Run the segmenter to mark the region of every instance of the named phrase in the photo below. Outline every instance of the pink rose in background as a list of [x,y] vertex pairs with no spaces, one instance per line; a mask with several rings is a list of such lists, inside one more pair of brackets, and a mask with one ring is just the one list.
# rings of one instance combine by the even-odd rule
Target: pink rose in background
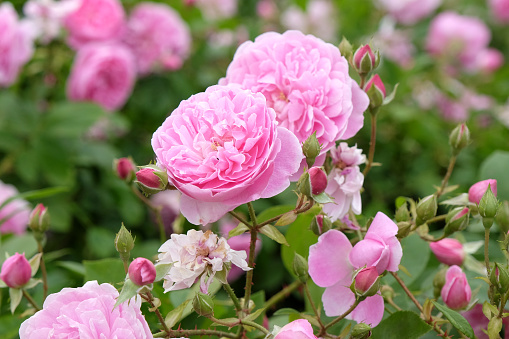
[[493,16],[501,23],[505,24],[509,23],[509,0],[487,0],[489,6]]
[[458,309],[462,309],[468,306],[471,298],[471,289],[468,283],[466,276],[463,272],[459,266],[453,265],[447,270],[445,278],[445,284],[441,291],[441,296],[444,302],[449,308],[457,310]]
[[[0,233],[13,233],[19,235],[24,233],[28,225],[31,208],[25,200],[19,199],[14,199],[0,209]],[[0,205],[2,205],[6,200],[19,193],[15,187],[0,181]]]
[[443,0],[427,0],[423,1],[419,0],[377,0],[377,3],[395,19],[399,22],[403,24],[411,25],[416,23],[422,19],[428,16],[440,6]]
[[469,188],[468,194],[468,198],[470,202],[475,204],[479,204],[480,200],[487,190],[489,185],[494,195],[497,196],[497,180],[493,179],[488,179],[486,180],[480,181],[476,183]]
[[450,238],[446,238],[436,242],[430,242],[430,247],[432,251],[440,262],[450,266],[455,265],[462,265],[466,255],[462,244],[458,240]]
[[191,35],[188,27],[177,12],[167,5],[148,2],[142,2],[135,7],[132,11],[127,24],[127,30],[125,36],[125,41],[132,49],[136,58],[139,74],[145,74],[162,69],[175,70],[180,68],[189,54],[191,43]]
[[[476,304],[473,308],[468,311],[461,313],[471,326],[477,339],[489,339],[489,337],[483,330],[487,330],[489,322],[489,320],[484,314],[482,310],[482,304]],[[509,318],[508,317],[502,319],[503,324],[505,328],[505,335],[502,336],[503,339],[509,339]]]
[[299,141],[304,142],[315,130],[319,141],[323,146],[321,153],[323,154],[335,146],[336,140],[349,138],[355,135],[363,125],[364,118],[363,114],[369,103],[368,97],[348,74],[348,62],[341,55],[338,48],[311,35],[305,35],[298,31],[288,31],[282,34],[271,32],[265,33],[257,37],[254,42],[247,41],[238,48],[224,78],[220,80],[220,84],[236,83],[256,93],[261,93],[267,98],[267,104],[275,110],[279,125],[288,129],[297,136]]
[[75,49],[78,49],[91,42],[101,42],[118,40],[124,32],[125,26],[125,14],[120,0],[81,0],[81,4],[78,9],[72,12],[65,17],[64,24],[69,33],[68,40],[69,45]]
[[194,95],[180,104],[153,135],[152,146],[157,157],[157,164],[166,169],[170,183],[183,193],[181,200],[181,212],[191,223],[204,225],[216,221],[229,211],[242,204],[261,198],[271,197],[284,191],[290,184],[289,177],[297,171],[303,156],[300,144],[296,137],[286,129],[277,125],[275,111],[267,106],[265,98],[262,94],[240,89],[238,86],[216,86],[208,87],[205,92]]
[[303,319],[299,319],[293,321],[282,327],[280,331],[276,335],[274,339],[318,339],[313,333],[313,329],[311,325],[308,320]]
[[[169,237],[173,232],[173,225],[175,221],[180,215],[180,199],[181,193],[176,190],[165,190],[151,196],[150,199],[153,206],[162,208],[160,212],[166,235]],[[152,215],[153,221],[157,224],[156,216]]]
[[12,85],[16,80],[22,66],[29,61],[33,54],[33,39],[35,35],[32,27],[28,22],[18,20],[18,16],[12,4],[8,2],[3,2],[0,6],[0,87],[6,87]]
[[411,32],[406,30],[396,29],[396,22],[388,17],[384,17],[381,21],[377,32],[373,39],[374,44],[386,58],[406,69],[413,67],[416,49],[412,42]]
[[44,303],[43,308],[21,324],[19,332],[20,339],[34,339],[54,337],[63,338],[120,338],[149,339],[153,338],[148,325],[140,310],[141,302],[140,298],[125,302],[114,308],[118,294],[116,288],[109,284],[99,284],[95,281],[89,281],[83,287],[75,288],[64,288],[59,292],[48,296]]
[[238,5],[237,0],[194,0],[193,4],[200,9],[204,18],[209,21],[213,21],[225,19],[233,17],[237,13],[237,9]]
[[478,53],[475,64],[474,68],[482,72],[487,73],[491,73],[495,71],[501,67],[504,63],[504,57],[502,53],[498,50],[493,48],[486,48]]
[[67,94],[70,100],[75,101],[90,101],[95,102],[107,110],[115,110],[124,105],[128,98],[134,85],[136,74],[136,68],[134,58],[130,50],[124,46],[118,43],[106,44],[90,44],[79,50],[75,58],[67,84]]

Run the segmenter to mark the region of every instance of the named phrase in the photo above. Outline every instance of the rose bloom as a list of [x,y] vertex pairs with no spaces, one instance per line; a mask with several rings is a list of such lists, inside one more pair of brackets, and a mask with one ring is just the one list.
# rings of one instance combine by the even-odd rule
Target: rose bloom
[[[489,320],[484,314],[482,310],[482,304],[477,304],[468,311],[461,313],[471,326],[477,339],[489,339],[489,336],[482,330],[487,330],[489,322]],[[504,330],[502,338],[509,339],[509,318],[505,317],[502,320],[504,326]]]
[[303,319],[299,319],[289,323],[282,328],[276,335],[274,339],[314,339],[318,338],[313,334],[313,329],[311,325],[308,320]]
[[109,284],[99,284],[95,281],[89,281],[83,287],[75,288],[64,288],[59,292],[48,296],[44,303],[43,308],[21,324],[19,332],[20,339],[61,338],[129,338],[138,339],[153,338],[152,334],[146,321],[140,310],[141,299],[127,301],[114,308],[118,294],[116,288]]
[[136,74],[136,68],[134,58],[130,50],[124,46],[118,43],[106,44],[90,44],[79,50],[74,61],[67,84],[67,94],[70,100],[75,101],[91,101],[97,103],[105,109],[111,111],[115,110],[123,106],[130,94],[134,85]]
[[66,16],[64,20],[64,25],[67,29],[69,34],[68,39],[68,44],[76,50],[91,42],[96,42],[113,41],[119,39],[122,35],[125,28],[125,14],[121,2],[117,0],[81,0],[81,4],[77,9]]
[[34,33],[29,24],[25,21],[19,21],[18,16],[11,3],[5,2],[0,5],[0,87],[6,87],[12,85],[15,81],[22,66],[29,61],[33,54],[33,39]]
[[363,125],[363,114],[369,103],[367,95],[348,74],[348,62],[340,53],[338,48],[311,35],[305,35],[298,31],[288,31],[282,34],[271,32],[265,33],[257,37],[254,42],[247,41],[238,48],[224,78],[220,80],[220,84],[236,83],[256,93],[261,93],[266,97],[268,105],[276,110],[276,118],[280,126],[287,128],[296,135],[300,142],[304,142],[315,130],[319,142],[323,145],[321,155],[336,145],[336,140],[349,138],[355,135]]
[[300,144],[293,134],[286,129],[277,125],[274,110],[268,107],[262,94],[240,89],[238,86],[211,86],[203,93],[196,94],[179,105],[153,135],[152,144],[159,166],[166,169],[170,183],[183,193],[181,200],[181,213],[193,224],[205,224],[216,221],[226,213],[240,205],[261,198],[268,198],[280,193],[290,185],[289,177],[297,171],[303,156]]
[[[31,208],[25,200],[19,199],[14,199],[0,209],[0,221],[0,229],[0,233],[14,233],[19,235],[24,233],[28,225]],[[8,199],[20,193],[17,190],[14,186],[0,182],[0,206]]]
[[500,22],[505,24],[509,23],[509,0],[488,0],[488,3],[491,11],[494,17]]
[[419,0],[377,0],[378,4],[400,23],[409,25],[414,24],[432,13],[437,8],[442,4],[442,0],[427,0],[423,1]]
[[144,2],[137,5],[132,11],[127,24],[127,31],[125,37],[125,41],[131,48],[135,55],[139,74],[147,74],[154,70],[161,69],[175,70],[181,67],[184,59],[186,59],[190,51],[191,39],[189,28],[177,12],[167,5],[147,2]]
[[165,242],[159,249],[158,264],[173,264],[164,279],[163,286],[166,292],[188,288],[193,285],[197,278],[201,277],[200,282],[200,288],[203,293],[207,293],[208,288],[211,283],[216,272],[221,271],[225,269],[225,264],[233,264],[245,271],[252,270],[247,265],[246,260],[247,256],[245,251],[236,251],[231,249],[225,238],[220,238],[209,230],[205,232],[192,229],[185,234],[172,234],[171,239]]

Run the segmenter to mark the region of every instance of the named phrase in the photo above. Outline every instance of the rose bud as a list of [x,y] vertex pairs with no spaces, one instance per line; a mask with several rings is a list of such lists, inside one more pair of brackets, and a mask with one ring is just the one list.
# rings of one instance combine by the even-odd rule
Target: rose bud
[[374,74],[367,83],[365,87],[365,92],[367,93],[370,100],[370,107],[374,108],[382,106],[386,95],[386,90],[384,85],[381,79],[378,74]]
[[471,298],[471,289],[468,283],[465,273],[464,274],[459,266],[453,265],[447,270],[445,278],[445,283],[443,287],[441,292],[441,296],[446,305],[450,308],[455,310],[462,309],[468,306]]
[[457,154],[470,143],[470,132],[467,126],[463,123],[454,128],[450,135],[449,139],[449,143],[452,149],[454,154]]
[[450,238],[446,238],[439,241],[430,243],[430,247],[432,251],[440,262],[450,266],[455,265],[461,266],[465,258],[465,252],[462,244],[458,240]]
[[493,218],[496,216],[498,208],[498,201],[494,193],[490,188],[491,187],[489,184],[484,194],[479,202],[479,213],[483,218]]
[[32,231],[41,233],[46,231],[49,227],[50,223],[50,218],[47,212],[47,208],[42,204],[38,204],[32,211],[29,218],[29,226]]
[[115,159],[114,162],[114,169],[118,177],[123,180],[127,182],[130,182],[134,180],[137,169],[134,163],[131,158],[123,157],[125,158]]
[[316,158],[320,153],[321,149],[321,146],[316,136],[316,131],[308,137],[304,143],[303,142],[302,149],[303,153],[306,158],[306,162],[309,167],[313,166],[314,163]]
[[351,335],[351,339],[366,339],[370,337],[371,337],[372,331],[371,327],[367,324],[363,323],[358,323],[353,327]]
[[148,165],[150,166],[142,167],[136,174],[136,181],[142,190],[146,194],[154,194],[159,192],[165,190],[168,183],[168,177],[166,172],[154,165]]
[[447,214],[446,219],[446,225],[444,230],[446,235],[447,236],[457,231],[461,231],[465,229],[469,223],[469,212],[470,212],[468,207],[458,207],[453,209]]
[[214,304],[212,300],[212,299],[209,295],[199,292],[198,292],[193,299],[192,303],[194,311],[198,314],[206,317],[213,316],[214,310],[213,312]]
[[10,257],[3,263],[0,274],[0,279],[5,282],[8,287],[15,288],[19,288],[27,284],[31,277],[32,271],[30,264],[23,254],[16,253],[16,254]]
[[330,219],[326,216],[319,214],[314,217],[312,221],[310,226],[310,230],[314,233],[319,236],[332,228],[332,223]]
[[353,56],[353,65],[359,74],[366,74],[370,72],[377,67],[378,62],[379,58],[373,52],[369,45],[363,45],[357,49]]
[[129,278],[133,283],[139,286],[147,285],[153,283],[156,277],[156,270],[154,264],[150,260],[140,257],[132,261],[130,265],[128,270]]
[[437,205],[437,199],[436,195],[431,195],[424,198],[419,201],[416,207],[417,219],[417,225],[421,225],[426,221],[436,216],[438,206]]
[[477,204],[479,204],[481,199],[485,193],[489,185],[494,195],[497,196],[497,181],[494,179],[488,179],[486,180],[480,181],[471,186],[468,192],[468,198],[470,202]]
[[327,186],[327,176],[323,169],[319,167],[313,167],[308,170],[310,183],[311,185],[311,193],[314,195],[318,195],[324,192]]
[[375,295],[379,289],[379,276],[377,270],[375,266],[365,268],[361,269],[357,274],[354,279],[354,285],[355,291],[357,295],[366,297]]
[[497,214],[495,218],[497,223],[503,232],[506,233],[509,231],[509,201],[503,201],[499,208],[498,209]]

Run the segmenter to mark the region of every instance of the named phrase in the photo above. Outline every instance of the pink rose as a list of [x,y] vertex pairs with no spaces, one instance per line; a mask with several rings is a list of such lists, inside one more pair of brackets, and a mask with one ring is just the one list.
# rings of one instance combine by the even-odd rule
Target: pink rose
[[435,9],[439,7],[443,0],[428,0],[424,1],[418,0],[377,0],[378,4],[400,23],[409,25],[414,24],[431,14]]
[[[483,309],[482,304],[476,304],[473,308],[468,311],[461,313],[471,326],[477,339],[489,339],[489,336],[482,330],[487,330],[489,322],[489,320],[484,314],[482,310]],[[505,339],[509,339],[509,318],[505,317],[502,320],[504,327],[504,333],[501,337]]]
[[308,320],[303,319],[299,319],[293,321],[282,327],[274,339],[318,339],[313,333],[313,329],[311,325]]
[[240,205],[261,198],[268,198],[280,193],[290,185],[289,177],[297,171],[303,156],[300,144],[295,136],[286,129],[277,125],[274,110],[268,107],[262,94],[243,90],[235,86],[211,86],[203,93],[196,94],[180,104],[153,135],[152,146],[156,154],[158,165],[166,169],[170,183],[183,193],[181,200],[181,212],[192,224],[205,224],[216,221],[226,213]]
[[32,56],[33,52],[33,32],[30,26],[27,22],[18,20],[18,16],[11,3],[5,2],[0,5],[0,87],[6,87],[12,85],[15,81],[22,66],[28,62]]
[[125,28],[125,14],[121,2],[117,0],[81,0],[81,6],[66,16],[64,21],[64,25],[67,29],[69,33],[68,42],[71,47],[78,49],[91,42],[98,42],[113,41],[119,39],[122,35]]
[[479,204],[480,201],[483,196],[486,192],[488,188],[489,185],[494,195],[497,196],[497,181],[494,179],[486,179],[488,180],[483,180],[476,183],[469,188],[468,195],[468,200],[472,203]]
[[409,32],[404,30],[396,29],[396,22],[387,17],[381,20],[378,32],[376,34],[373,39],[373,43],[385,57],[402,67],[408,69],[412,67],[414,63],[414,56],[416,49],[412,42],[412,40]]
[[454,309],[462,309],[468,306],[471,298],[471,289],[468,283],[466,276],[463,272],[459,266],[453,265],[447,270],[445,278],[445,284],[441,291],[441,296],[444,302],[449,308]]
[[51,295],[44,302],[43,309],[22,323],[19,332],[20,339],[33,339],[54,337],[63,338],[120,338],[149,339],[153,338],[148,325],[140,310],[141,298],[125,302],[114,308],[118,294],[117,290],[110,284],[99,284],[95,281],[89,281],[81,288],[65,288],[59,292]]
[[227,71],[226,77],[220,80],[220,84],[236,83],[256,93],[261,93],[266,97],[268,105],[276,110],[276,118],[280,126],[285,127],[296,135],[299,141],[304,142],[315,130],[319,142],[323,145],[321,152],[323,154],[335,146],[336,140],[349,138],[355,135],[363,125],[363,113],[369,103],[368,97],[348,74],[348,62],[341,55],[338,48],[311,35],[305,35],[298,31],[288,31],[282,34],[271,32],[265,33],[257,37],[254,42],[248,41],[239,47]]
[[23,254],[16,253],[12,256],[6,259],[3,264],[1,270],[0,274],[0,278],[8,287],[13,288],[18,288],[22,287],[30,281],[32,274],[32,270],[30,264]]
[[115,110],[123,106],[130,94],[134,85],[136,73],[136,68],[134,58],[130,50],[118,43],[110,44],[89,44],[78,51],[67,84],[67,94],[70,100],[75,101],[90,101],[95,102],[107,110]]
[[432,251],[440,262],[450,266],[455,265],[462,265],[465,258],[465,252],[462,244],[458,240],[449,238],[444,239],[436,242],[430,242],[430,247]]
[[505,24],[509,23],[509,0],[488,0],[488,3],[491,11],[494,17],[500,22]]
[[[27,202],[21,199],[14,199],[0,209],[0,233],[14,233],[19,235],[24,233],[27,227],[31,210]],[[17,190],[14,186],[0,182],[0,206],[8,199],[20,193]]]
[[147,74],[154,70],[161,69],[175,70],[180,68],[189,54],[191,42],[191,36],[187,25],[176,11],[164,4],[160,4],[144,2],[137,5],[133,10],[127,24],[127,31],[125,37],[125,41],[132,49],[136,58],[139,74]]

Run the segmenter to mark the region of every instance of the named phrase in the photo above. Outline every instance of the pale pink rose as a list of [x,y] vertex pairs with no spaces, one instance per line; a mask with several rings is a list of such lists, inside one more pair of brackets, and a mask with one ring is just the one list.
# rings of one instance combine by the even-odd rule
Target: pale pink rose
[[499,50],[491,48],[486,48],[478,53],[477,58],[475,62],[474,69],[481,71],[485,73],[491,73],[495,71],[501,67],[504,63],[504,56]]
[[313,333],[313,329],[311,325],[308,320],[303,319],[299,319],[293,321],[282,327],[280,331],[276,335],[274,339],[318,339]]
[[[31,209],[26,201],[19,199],[14,199],[0,209],[0,233],[14,233],[19,235],[24,233],[28,225]],[[5,184],[0,180],[0,205],[2,205],[6,200],[19,193],[15,187],[9,184]]]
[[468,70],[475,70],[478,54],[486,49],[491,39],[491,33],[486,25],[479,19],[475,17],[463,16],[451,11],[447,11],[439,14],[431,22],[427,38],[426,47],[429,53],[433,56],[439,58],[446,58],[452,63],[459,61]]
[[21,324],[19,332],[20,339],[59,338],[120,338],[149,339],[153,338],[148,325],[140,310],[141,300],[140,298],[127,301],[114,308],[118,294],[116,288],[109,284],[99,284],[95,281],[89,281],[83,287],[75,288],[64,288],[59,292],[48,296],[44,303],[43,308]]
[[471,289],[468,283],[466,276],[463,272],[459,266],[453,265],[447,270],[445,278],[445,284],[441,291],[441,296],[444,302],[449,308],[454,309],[462,309],[468,306],[471,298]]
[[[462,265],[465,258],[465,252],[462,244],[458,240],[450,238],[446,238],[439,241],[430,243],[430,247],[432,251],[435,255],[439,261],[447,265]],[[468,214],[468,208],[467,211]]]
[[166,292],[188,288],[192,286],[200,276],[200,288],[203,293],[207,293],[208,287],[212,282],[216,272],[223,271],[225,263],[230,263],[240,268],[245,271],[252,270],[248,266],[246,260],[247,256],[245,251],[237,251],[230,248],[225,238],[219,237],[209,230],[205,232],[192,229],[185,234],[172,234],[171,239],[165,242],[159,249],[158,264],[173,264],[164,279],[163,286]]
[[10,2],[5,2],[0,5],[0,87],[6,87],[12,85],[16,80],[20,70],[30,59],[33,54],[33,39],[34,35],[33,30],[27,22],[18,20],[18,16],[14,8]]
[[124,32],[125,28],[125,14],[120,0],[81,0],[80,7],[66,16],[64,20],[64,25],[69,32],[68,41],[69,45],[75,49],[78,49],[91,42],[101,42],[118,40]]
[[426,1],[419,0],[377,0],[377,3],[394,18],[400,23],[410,25],[415,23],[428,16],[440,6],[443,0],[424,0]]
[[193,4],[201,10],[203,16],[206,20],[213,21],[225,19],[233,17],[237,12],[237,6],[238,8],[237,0],[194,0]]
[[191,43],[191,35],[188,27],[177,12],[167,5],[148,2],[142,2],[133,9],[129,18],[125,38],[126,43],[130,46],[135,55],[139,74],[145,74],[162,69],[175,70],[180,68],[189,54]]
[[242,204],[261,198],[268,198],[280,193],[290,185],[289,177],[297,171],[303,156],[300,144],[295,136],[286,129],[277,125],[274,110],[267,107],[265,98],[262,94],[240,89],[238,86],[216,86],[208,87],[206,92],[194,95],[180,104],[153,135],[152,146],[157,157],[158,165],[166,169],[170,183],[183,193],[181,200],[181,213],[193,224],[205,224],[216,221],[229,211]]
[[257,37],[254,42],[247,41],[238,48],[224,78],[220,80],[220,84],[236,83],[256,93],[262,93],[267,99],[268,106],[274,108],[279,125],[288,129],[295,134],[300,142],[304,142],[316,130],[318,140],[323,146],[321,153],[324,154],[335,145],[336,140],[349,138],[355,135],[363,125],[364,118],[363,114],[369,103],[367,95],[348,74],[348,62],[340,53],[338,48],[311,35],[305,35],[298,31],[288,31],[282,34],[271,32],[265,33]]
[[495,179],[487,179],[478,182],[472,185],[469,189],[468,194],[468,198],[471,203],[478,204],[483,196],[486,192],[488,188],[489,185],[494,195],[497,196],[497,180]]
[[509,0],[488,0],[488,3],[491,11],[494,17],[500,22],[505,24],[509,23]]
[[67,84],[67,94],[70,100],[75,101],[91,101],[97,103],[107,110],[115,110],[124,105],[130,94],[134,85],[136,74],[136,68],[134,58],[130,50],[124,46],[118,43],[106,44],[89,44],[79,50],[75,58]]

